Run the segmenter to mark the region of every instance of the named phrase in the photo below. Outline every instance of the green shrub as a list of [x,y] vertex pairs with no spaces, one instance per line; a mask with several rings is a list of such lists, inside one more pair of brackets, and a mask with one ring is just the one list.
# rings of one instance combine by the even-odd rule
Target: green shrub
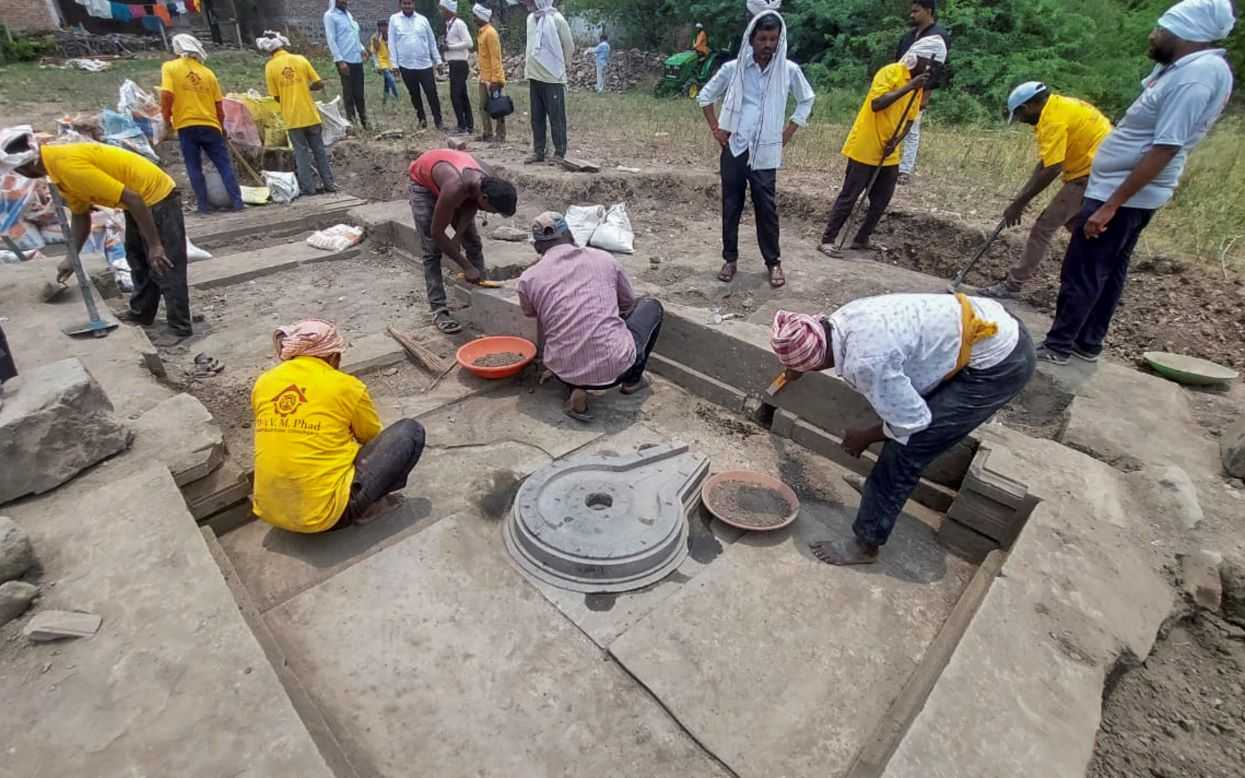
[[54,52],[56,48],[55,39],[49,35],[29,35],[15,34],[10,41],[7,34],[0,34],[0,62],[17,62],[32,61]]

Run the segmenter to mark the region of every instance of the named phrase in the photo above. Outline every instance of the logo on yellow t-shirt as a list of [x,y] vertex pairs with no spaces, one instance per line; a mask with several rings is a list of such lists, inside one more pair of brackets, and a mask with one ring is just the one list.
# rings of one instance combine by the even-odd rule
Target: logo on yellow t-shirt
[[281,75],[284,82],[291,85],[296,83],[297,74],[294,68],[290,66],[286,66],[281,70]]
[[292,384],[275,396],[272,400],[274,411],[277,415],[283,418],[295,414],[307,400],[304,390]]

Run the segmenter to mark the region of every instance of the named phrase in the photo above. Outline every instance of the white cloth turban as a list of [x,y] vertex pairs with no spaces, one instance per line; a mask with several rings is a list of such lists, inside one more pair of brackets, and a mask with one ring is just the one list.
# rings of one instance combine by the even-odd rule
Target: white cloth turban
[[941,63],[946,61],[947,53],[946,44],[940,36],[930,35],[915,42],[900,59],[900,62],[910,69],[916,66],[918,58],[932,59]]
[[269,53],[289,46],[289,40],[283,35],[278,32],[272,31],[266,31],[262,37],[256,39],[256,45],[259,50]]
[[451,13],[457,14],[458,10],[458,6],[456,0],[440,0],[440,6],[445,10]]
[[1191,42],[1212,42],[1227,38],[1234,26],[1235,20],[1232,6],[1228,0],[1184,0],[1171,8],[1160,17],[1157,24],[1178,37]]
[[491,9],[477,2],[472,9],[474,15],[478,18],[486,22],[491,21],[492,11]]
[[187,56],[192,57],[202,62],[206,59],[206,52],[199,40],[193,36],[188,34],[177,34],[172,37],[172,49],[174,53],[179,56]]
[[[0,130],[0,173],[7,173],[32,161],[38,156],[38,146],[35,139],[32,127],[28,125],[20,125]],[[16,151],[11,153],[6,150],[9,144],[23,137],[27,138],[27,148],[21,151]]]

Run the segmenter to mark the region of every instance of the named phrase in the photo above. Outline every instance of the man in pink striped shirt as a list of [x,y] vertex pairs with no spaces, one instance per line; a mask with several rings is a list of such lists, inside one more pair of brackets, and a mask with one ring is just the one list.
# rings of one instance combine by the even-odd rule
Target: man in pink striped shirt
[[531,227],[535,248],[541,259],[521,275],[518,285],[519,300],[525,315],[536,318],[543,343],[543,364],[571,389],[565,408],[568,415],[580,421],[589,421],[587,391],[619,387],[623,394],[632,394],[645,386],[644,370],[661,328],[664,311],[660,303],[651,297],[636,298],[625,272],[612,255],[597,249],[577,246],[563,216],[548,211],[538,216]]

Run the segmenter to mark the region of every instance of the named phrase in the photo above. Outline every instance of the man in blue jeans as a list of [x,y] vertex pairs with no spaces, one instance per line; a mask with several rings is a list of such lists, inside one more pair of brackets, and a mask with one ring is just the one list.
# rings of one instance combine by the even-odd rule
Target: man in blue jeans
[[791,381],[810,371],[831,370],[867,400],[881,421],[872,427],[846,431],[841,445],[848,454],[857,458],[873,443],[885,444],[863,487],[851,539],[813,542],[810,547],[817,559],[836,566],[875,563],[923,469],[1002,408],[1026,386],[1035,369],[1035,350],[1026,328],[995,300],[947,294],[893,294],[854,300],[825,317],[777,311],[771,333],[771,344]]
[[1223,50],[1212,45],[1228,36],[1236,22],[1230,0],[1183,0],[1162,15],[1149,37],[1149,56],[1158,64],[1142,84],[1143,90],[1116,127],[1102,141],[1095,156],[1081,209],[1071,224],[1072,236],[1064,259],[1054,321],[1037,355],[1040,360],[1065,365],[1071,356],[1090,362],[1097,361],[1126,282],[1130,258],[1141,234],[1156,211],[1172,197],[1190,151],[1202,139],[1221,114],[1231,94],[1233,79]]
[[241,210],[244,206],[229,154],[223,129],[223,96],[215,74],[203,64],[206,54],[199,41],[188,33],[173,36],[172,47],[177,59],[162,64],[161,106],[165,124],[176,130],[188,176],[196,198],[198,210],[203,214],[211,211],[202,164],[202,155],[206,154],[218,171],[233,210]]

